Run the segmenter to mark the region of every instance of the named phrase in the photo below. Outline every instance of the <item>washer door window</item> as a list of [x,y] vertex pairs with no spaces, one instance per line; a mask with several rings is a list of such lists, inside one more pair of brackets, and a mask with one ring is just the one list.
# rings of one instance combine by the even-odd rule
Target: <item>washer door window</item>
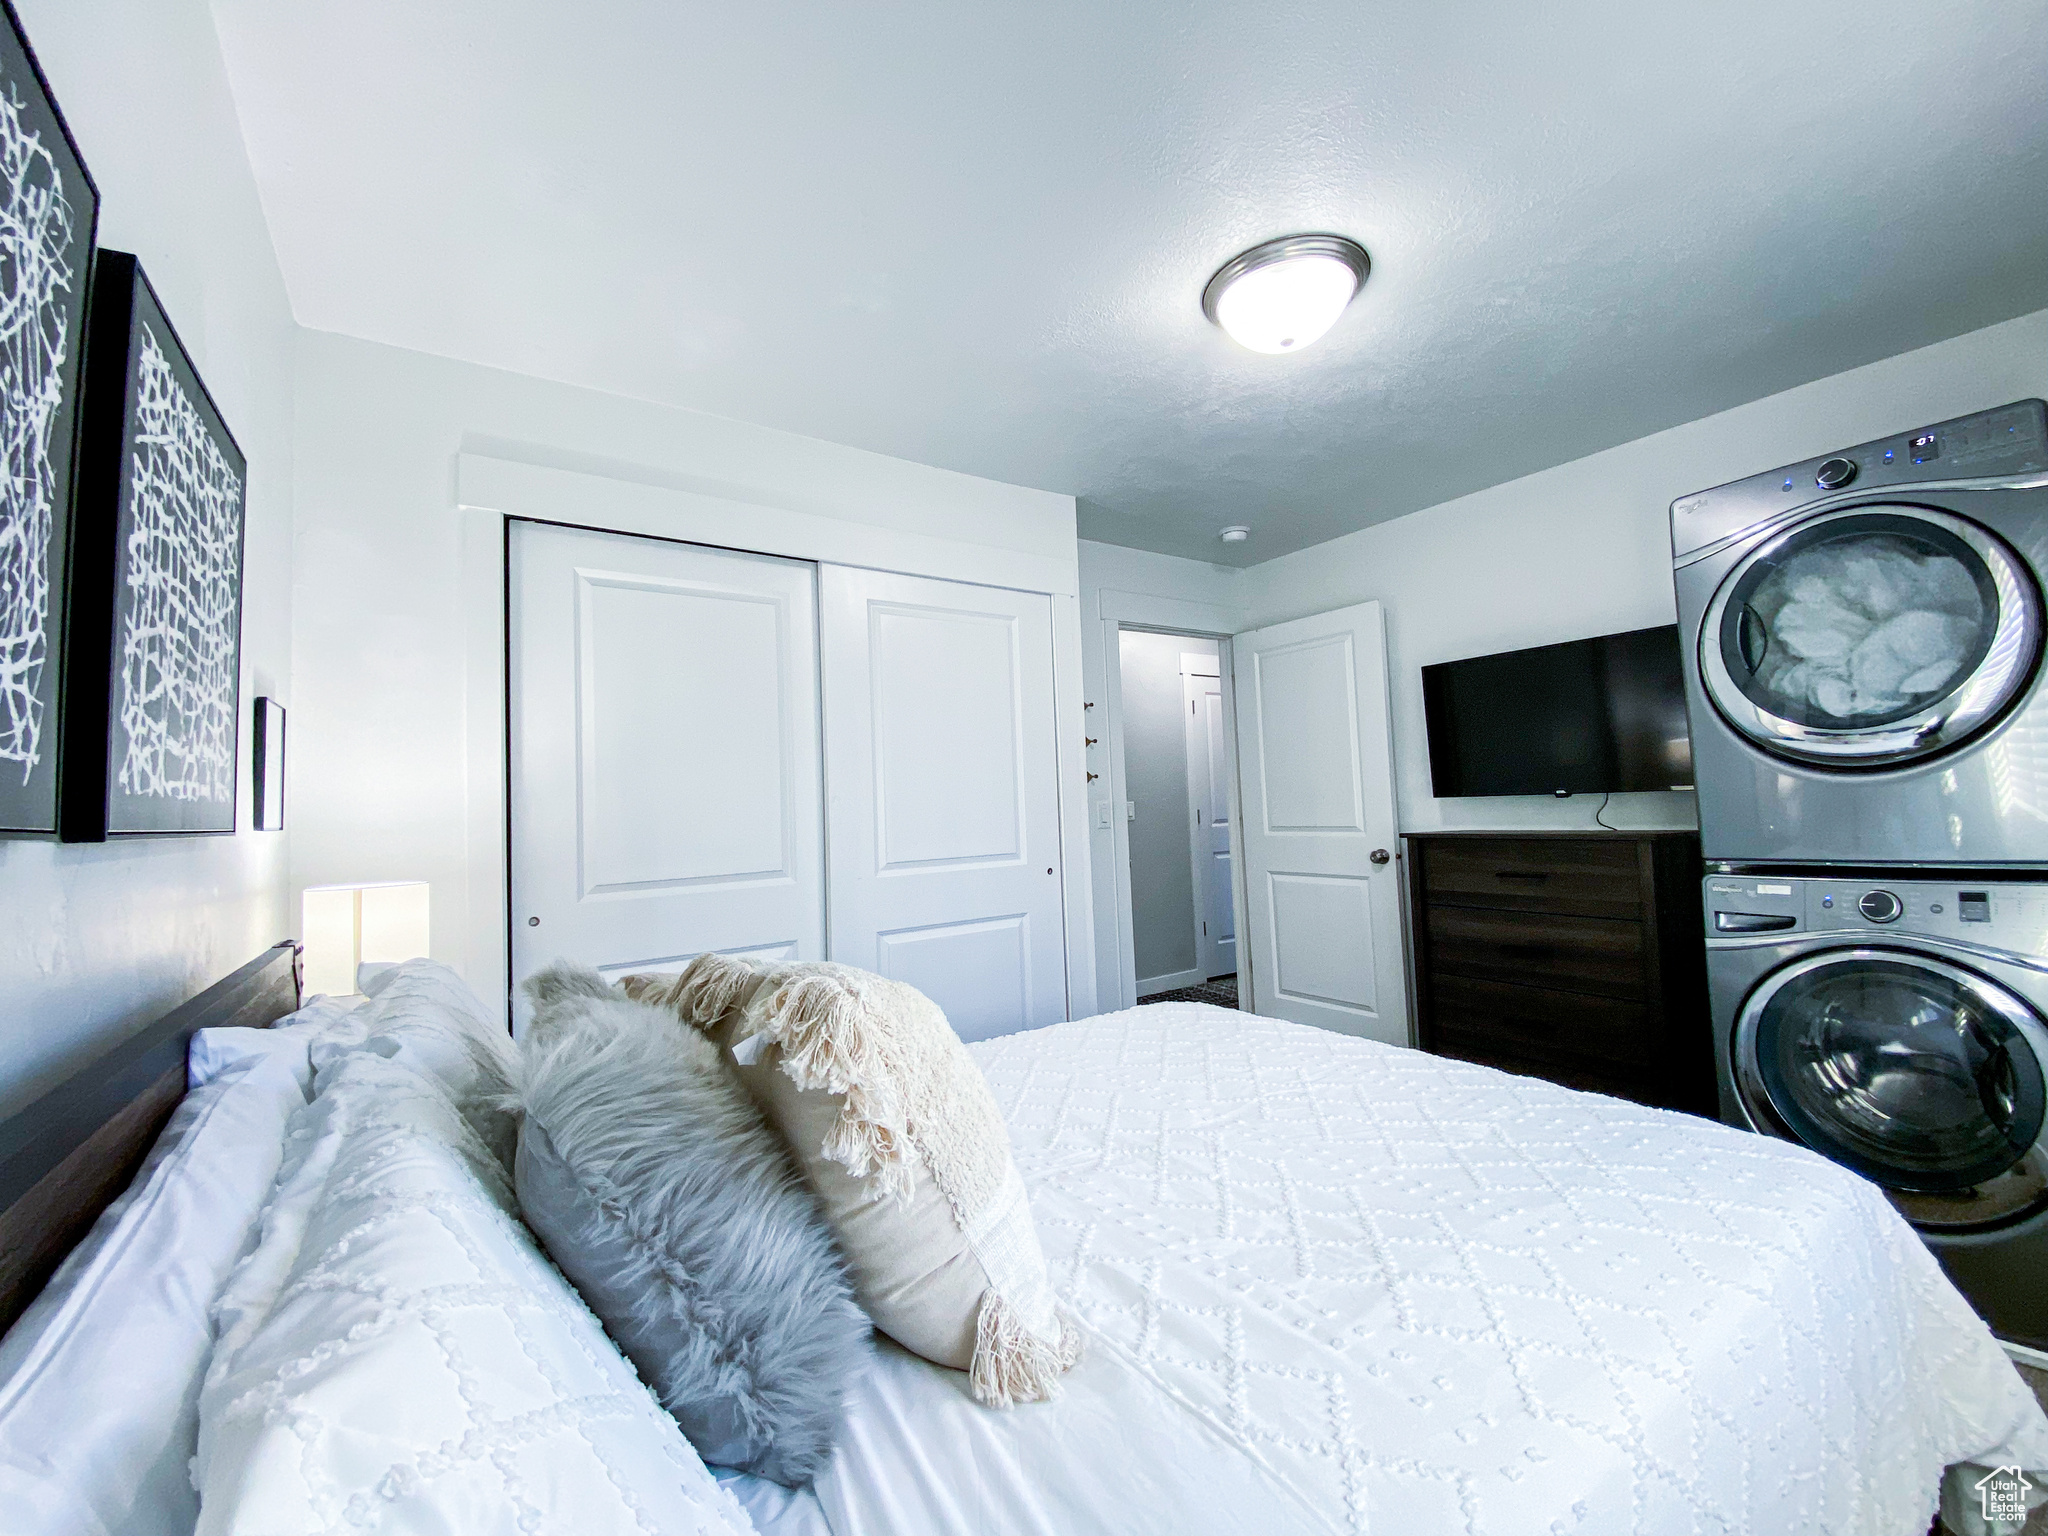
[[2041,600],[2033,581],[2003,541],[1966,519],[1930,509],[1885,504],[1811,518],[1754,550],[1732,571],[1711,603],[1700,639],[1701,676],[1716,707],[1740,731],[1767,751],[1795,760],[1841,767],[1894,765],[1952,748],[1999,717],[2027,684],[2041,643]]
[[1743,1103],[1760,1127],[1791,1137],[1896,1192],[1971,1197],[1952,1225],[1983,1225],[2013,1219],[2044,1200],[2038,1148],[2045,1113],[2042,1056],[2048,1037],[2040,1017],[2013,993],[1985,978],[1933,957],[1875,948],[1859,948],[1812,955],[1771,975],[1748,1000],[1737,1023],[1735,1058]]

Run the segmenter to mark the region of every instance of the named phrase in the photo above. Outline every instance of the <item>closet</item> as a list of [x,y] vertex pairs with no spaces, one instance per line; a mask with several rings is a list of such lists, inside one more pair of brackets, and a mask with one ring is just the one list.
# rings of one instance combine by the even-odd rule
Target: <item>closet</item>
[[508,523],[508,792],[513,979],[566,956],[611,973],[678,969],[698,952],[842,961],[917,985],[969,1040],[1067,1017],[1054,734],[1050,598],[1044,595],[515,520]]

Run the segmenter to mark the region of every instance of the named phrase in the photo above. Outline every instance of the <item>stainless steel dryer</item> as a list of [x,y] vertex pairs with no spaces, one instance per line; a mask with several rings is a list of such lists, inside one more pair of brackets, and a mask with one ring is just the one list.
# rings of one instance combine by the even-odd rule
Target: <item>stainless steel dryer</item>
[[1671,508],[1675,577],[1704,857],[1734,864],[2001,865],[2048,870],[2048,687],[2043,686],[2043,572],[2048,570],[2048,406],[2031,400],[1895,436],[1679,499]]
[[1942,880],[1710,875],[1705,882],[1708,964],[1722,1114],[1729,1123],[1802,1143],[1880,1184],[1999,1336],[2048,1349],[2048,1082],[2048,885],[1973,878]]

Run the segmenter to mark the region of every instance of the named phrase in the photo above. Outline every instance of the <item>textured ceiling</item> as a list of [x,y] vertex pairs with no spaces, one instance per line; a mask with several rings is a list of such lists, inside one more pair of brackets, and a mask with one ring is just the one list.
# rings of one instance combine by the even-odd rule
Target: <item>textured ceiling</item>
[[[1005,4],[543,4],[536,0],[213,0],[231,78],[293,306],[305,325],[748,420],[1080,498],[1086,537],[1245,565],[1771,392],[2048,304],[2048,5],[2022,0],[1931,7],[1894,0],[1657,5],[1604,3]],[[1275,359],[1240,351],[1201,317],[1198,295],[1216,265],[1272,234],[1328,229],[1362,240],[1375,263],[1361,298],[1313,352]],[[1233,521],[1256,529],[1242,546],[1215,540]]]

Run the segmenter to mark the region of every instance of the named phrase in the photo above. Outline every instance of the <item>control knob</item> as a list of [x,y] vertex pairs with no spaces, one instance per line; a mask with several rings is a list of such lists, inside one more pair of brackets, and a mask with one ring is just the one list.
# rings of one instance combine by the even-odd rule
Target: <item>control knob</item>
[[1824,462],[1819,468],[1815,477],[1817,486],[1826,490],[1838,489],[1851,483],[1858,473],[1858,466],[1855,461],[1845,457],[1835,457]]
[[1903,904],[1897,895],[1887,890],[1877,889],[1866,893],[1858,900],[1858,909],[1865,918],[1874,923],[1889,923],[1898,919],[1903,913]]

